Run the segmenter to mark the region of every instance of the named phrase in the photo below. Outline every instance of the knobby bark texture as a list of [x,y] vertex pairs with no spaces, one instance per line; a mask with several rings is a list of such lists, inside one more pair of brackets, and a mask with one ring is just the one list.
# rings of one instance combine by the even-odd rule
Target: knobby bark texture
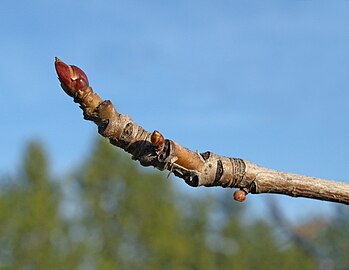
[[118,113],[110,100],[103,100],[91,88],[86,74],[79,68],[73,65],[67,65],[56,57],[55,66],[63,90],[77,102],[83,111],[84,119],[93,121],[98,127],[98,133],[109,139],[110,143],[123,149],[132,155],[133,159],[137,160],[144,166],[153,166],[161,170],[168,170],[184,180],[187,184],[194,187],[201,186],[219,186],[227,188],[238,188],[234,195],[235,200],[244,201],[248,193],[274,193],[288,195],[294,197],[303,197],[349,204],[349,184],[340,182],[278,171],[262,167],[249,161],[238,158],[220,156],[211,152],[196,153],[169,139],[165,139],[159,131],[148,132],[136,123],[126,114]]

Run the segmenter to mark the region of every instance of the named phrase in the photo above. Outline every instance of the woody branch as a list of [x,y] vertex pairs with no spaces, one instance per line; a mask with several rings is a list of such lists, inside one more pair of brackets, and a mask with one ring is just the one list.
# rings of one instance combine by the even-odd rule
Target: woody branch
[[278,171],[265,168],[257,165],[249,161],[238,158],[224,157],[211,152],[197,153],[186,148],[169,139],[165,139],[161,133],[157,131],[150,133],[137,124],[126,114],[119,114],[110,100],[102,100],[91,88],[86,74],[79,68],[73,65],[67,65],[56,57],[55,66],[62,89],[78,103],[83,111],[84,119],[94,121],[98,127],[98,133],[109,139],[110,143],[123,149],[132,155],[133,159],[137,160],[144,166],[153,166],[161,170],[169,170],[182,179],[189,185],[194,187],[201,186],[219,186],[227,188],[238,188],[234,195],[235,200],[243,201],[248,193],[274,193],[287,195],[295,197],[303,197],[349,204],[349,184],[340,182]]

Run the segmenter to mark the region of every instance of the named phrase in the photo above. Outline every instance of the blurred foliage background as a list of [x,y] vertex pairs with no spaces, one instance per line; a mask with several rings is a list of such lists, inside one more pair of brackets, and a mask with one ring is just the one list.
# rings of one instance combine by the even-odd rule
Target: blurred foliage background
[[242,269],[348,269],[349,261],[349,217],[344,208],[338,206],[337,214],[331,219],[316,219],[291,227],[283,226],[269,218],[259,220],[251,218],[243,218],[246,214],[246,207],[231,200],[231,191],[223,190],[217,195],[190,196],[175,188],[171,180],[166,178],[166,174],[144,169],[130,159],[128,155],[113,147],[103,140],[98,140],[91,155],[86,158],[73,172],[68,172],[56,180],[51,174],[47,155],[43,145],[38,142],[29,143],[17,174],[10,176],[2,176],[0,194],[0,269]]

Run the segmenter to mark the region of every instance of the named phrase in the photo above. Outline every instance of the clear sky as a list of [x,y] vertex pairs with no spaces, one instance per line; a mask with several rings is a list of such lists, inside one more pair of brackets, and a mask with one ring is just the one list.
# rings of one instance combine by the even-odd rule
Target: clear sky
[[[1,0],[0,17],[0,74],[1,90],[0,175],[12,174],[18,166],[24,147],[29,140],[38,138],[44,142],[50,156],[54,172],[58,174],[68,171],[78,164],[83,157],[90,154],[90,146],[97,136],[95,124],[82,120],[82,112],[61,89],[53,65],[55,55],[70,64],[75,64],[86,71],[92,87],[105,99],[111,99],[120,113],[127,113],[147,130],[158,129],[166,136],[193,150],[205,151],[209,150],[223,155],[247,159],[270,168],[326,178],[349,181],[348,167],[349,163],[349,0],[319,1],[304,0],[266,1],[255,0],[247,1],[121,1],[107,0],[13,1]],[[315,201],[280,197],[279,200],[292,217],[302,218],[311,213],[331,213],[333,204]],[[263,209],[266,196],[249,196],[248,204]],[[197,190],[188,188],[189,193]]]

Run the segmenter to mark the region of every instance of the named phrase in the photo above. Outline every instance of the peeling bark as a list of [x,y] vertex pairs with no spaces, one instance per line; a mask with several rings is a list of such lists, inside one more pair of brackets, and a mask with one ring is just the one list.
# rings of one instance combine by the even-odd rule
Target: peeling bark
[[75,66],[68,66],[56,57],[55,65],[59,80],[64,91],[70,96],[74,98],[74,102],[78,103],[83,111],[84,119],[94,121],[98,127],[98,133],[109,139],[110,143],[123,149],[132,155],[133,159],[137,160],[144,166],[153,166],[161,170],[168,170],[184,180],[187,184],[194,187],[201,186],[219,186],[227,188],[237,188],[241,189],[234,196],[235,200],[243,201],[248,193],[272,193],[283,194],[295,197],[303,197],[349,204],[349,184],[335,181],[282,172],[261,167],[249,161],[237,158],[224,157],[211,152],[197,153],[186,148],[169,139],[164,139],[160,132],[156,131],[150,133],[137,124],[126,114],[119,114],[109,99],[104,101],[89,86],[87,77],[81,69]]

